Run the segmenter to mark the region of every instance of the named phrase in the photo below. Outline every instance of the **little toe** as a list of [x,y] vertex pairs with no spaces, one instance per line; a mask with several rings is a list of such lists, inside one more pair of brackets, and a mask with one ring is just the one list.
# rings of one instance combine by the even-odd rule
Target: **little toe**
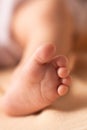
[[58,75],[60,78],[64,78],[68,77],[68,76],[70,73],[69,69],[65,67],[60,67],[57,71]]
[[59,95],[62,96],[66,95],[68,93],[69,89],[69,87],[65,85],[61,84],[58,88],[58,90],[57,90]]

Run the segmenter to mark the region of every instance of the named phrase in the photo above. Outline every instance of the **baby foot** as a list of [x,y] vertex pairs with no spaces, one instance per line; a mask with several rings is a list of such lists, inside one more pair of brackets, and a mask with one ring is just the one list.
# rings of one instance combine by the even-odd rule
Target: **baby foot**
[[29,61],[27,61],[23,67],[18,71],[16,73],[13,78],[14,79],[12,85],[12,87],[3,99],[2,101],[2,105],[3,109],[7,114],[16,116],[23,115],[31,114],[36,112],[48,106],[57,99],[61,96],[65,95],[68,92],[70,84],[71,84],[71,79],[69,75],[69,71],[67,65],[67,61],[66,57],[62,56],[54,56],[56,52],[55,46],[51,44],[47,44],[49,45],[46,45],[39,47]]

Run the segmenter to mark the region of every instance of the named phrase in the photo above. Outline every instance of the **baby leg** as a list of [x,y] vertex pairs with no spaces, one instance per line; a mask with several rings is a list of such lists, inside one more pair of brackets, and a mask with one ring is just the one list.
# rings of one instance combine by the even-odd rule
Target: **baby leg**
[[[13,115],[24,115],[33,113],[38,111],[48,106],[57,99],[61,96],[65,95],[69,90],[69,87],[71,83],[71,79],[69,75],[68,62],[67,58],[64,56],[59,56],[59,54],[63,54],[63,53],[67,52],[65,48],[63,52],[60,51],[63,45],[63,48],[68,45],[64,43],[69,43],[70,41],[70,28],[68,27],[63,31],[62,25],[66,27],[68,25],[67,22],[69,22],[68,15],[66,10],[64,10],[64,12],[66,11],[65,25],[61,24],[61,20],[59,18],[59,5],[64,6],[59,3],[54,2],[54,0],[51,1],[48,0],[44,1],[38,1],[27,4],[24,5],[18,12],[16,16],[16,22],[14,26],[16,27],[14,33],[18,33],[14,36],[20,41],[21,45],[25,47],[24,54],[20,64],[16,70],[13,76],[13,79],[11,85],[11,89],[7,92],[2,101],[2,107],[4,111],[8,114]],[[19,24],[20,23],[20,26],[18,26]],[[21,23],[22,20],[23,23]],[[20,31],[20,36],[19,34]]]

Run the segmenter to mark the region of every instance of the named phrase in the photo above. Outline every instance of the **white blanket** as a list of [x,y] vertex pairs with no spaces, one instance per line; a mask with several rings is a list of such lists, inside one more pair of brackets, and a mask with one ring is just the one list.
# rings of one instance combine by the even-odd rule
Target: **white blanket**
[[21,2],[23,0],[0,0],[0,66],[6,66],[13,65],[20,59],[21,55],[21,48],[17,45],[19,44],[14,43],[14,42],[11,38],[10,30],[11,32],[10,27],[11,20],[14,10],[15,6]]

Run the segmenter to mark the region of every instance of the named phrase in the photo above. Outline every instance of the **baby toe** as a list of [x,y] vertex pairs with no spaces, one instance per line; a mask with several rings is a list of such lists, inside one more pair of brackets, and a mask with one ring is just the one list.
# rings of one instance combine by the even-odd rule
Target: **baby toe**
[[59,95],[62,96],[66,95],[68,93],[69,89],[69,87],[65,85],[61,84],[58,88],[58,90],[57,90]]
[[64,85],[71,86],[72,80],[71,76],[67,76],[69,77],[62,79],[62,82]]
[[65,56],[59,56],[56,61],[57,62],[57,66],[60,67],[64,67],[68,66],[69,63],[67,57]]
[[70,73],[69,69],[65,67],[60,67],[57,71],[57,73],[60,78],[64,78],[68,77],[68,76]]

